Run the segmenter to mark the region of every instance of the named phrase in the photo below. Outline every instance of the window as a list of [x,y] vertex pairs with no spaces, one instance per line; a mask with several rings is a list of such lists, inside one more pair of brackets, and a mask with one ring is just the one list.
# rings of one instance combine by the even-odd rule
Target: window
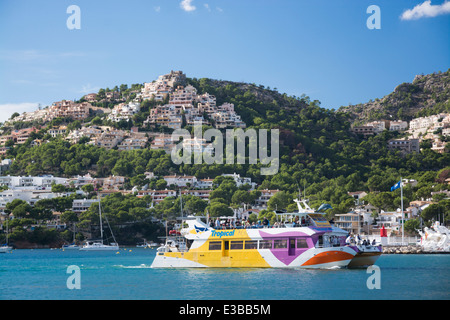
[[308,245],[306,239],[302,238],[298,238],[297,241],[297,248],[308,248]]
[[259,248],[262,249],[272,249],[272,240],[263,240],[259,241]]
[[209,250],[221,250],[221,241],[210,241],[209,244]]
[[287,248],[287,239],[281,239],[277,240],[274,240],[274,249],[278,249]]
[[245,241],[245,249],[257,249],[257,241]]
[[243,249],[243,241],[231,241],[230,245],[230,249],[233,250],[239,250]]

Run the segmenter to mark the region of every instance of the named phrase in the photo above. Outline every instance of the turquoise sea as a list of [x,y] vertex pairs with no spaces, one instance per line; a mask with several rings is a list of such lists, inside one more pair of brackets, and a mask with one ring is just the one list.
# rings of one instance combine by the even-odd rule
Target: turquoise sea
[[[145,300],[262,300],[347,299],[370,300],[374,299],[393,300],[419,300],[435,299],[446,300],[450,298],[450,255],[383,255],[378,260],[380,289],[369,289],[367,285],[368,279],[372,274],[365,269],[312,270],[302,269],[155,269],[149,268],[156,253],[156,249],[132,248],[123,248],[116,252],[98,252],[64,251],[57,249],[14,250],[12,253],[0,254],[0,300]],[[73,274],[67,272],[69,266],[77,266],[79,270],[79,289],[69,289],[66,282]]]

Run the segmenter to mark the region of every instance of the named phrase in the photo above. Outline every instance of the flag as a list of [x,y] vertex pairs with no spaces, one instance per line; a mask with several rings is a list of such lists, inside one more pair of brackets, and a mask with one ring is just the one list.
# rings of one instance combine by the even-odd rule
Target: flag
[[395,185],[391,187],[391,191],[393,191],[401,187],[401,179],[400,181],[395,184]]
[[317,212],[322,211],[329,209],[333,209],[331,205],[324,203],[317,209],[316,213]]

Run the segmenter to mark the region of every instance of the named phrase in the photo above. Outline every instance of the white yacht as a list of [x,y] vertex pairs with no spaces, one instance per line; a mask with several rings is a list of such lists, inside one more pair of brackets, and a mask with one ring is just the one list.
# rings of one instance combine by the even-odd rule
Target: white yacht
[[114,242],[109,244],[104,244],[103,239],[103,228],[102,223],[101,206],[101,202],[99,197],[99,214],[100,228],[101,238],[98,240],[88,240],[83,247],[82,247],[78,250],[85,251],[106,251],[119,250],[119,246],[116,241],[113,233],[106,216],[105,217],[112,235]]
[[9,233],[8,226],[8,219],[6,219],[6,243],[4,245],[0,245],[0,253],[5,253],[9,252],[13,250],[13,247],[9,246],[8,243],[8,237]]
[[112,243],[107,245],[103,243],[103,240],[88,240],[84,246],[79,249],[79,250],[84,251],[102,251],[119,250],[119,245],[116,243]]

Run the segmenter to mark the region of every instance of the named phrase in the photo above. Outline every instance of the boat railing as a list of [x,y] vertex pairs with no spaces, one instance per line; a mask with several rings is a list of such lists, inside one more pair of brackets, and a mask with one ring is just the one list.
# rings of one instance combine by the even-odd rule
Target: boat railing
[[314,223],[310,222],[299,223],[289,222],[276,222],[273,224],[268,223],[270,224],[265,225],[257,223],[248,224],[242,225],[239,224],[235,225],[231,224],[231,225],[226,223],[219,226],[214,225],[210,225],[210,227],[216,230],[220,230],[241,229],[252,229],[275,228],[298,228],[303,227],[314,226]]

